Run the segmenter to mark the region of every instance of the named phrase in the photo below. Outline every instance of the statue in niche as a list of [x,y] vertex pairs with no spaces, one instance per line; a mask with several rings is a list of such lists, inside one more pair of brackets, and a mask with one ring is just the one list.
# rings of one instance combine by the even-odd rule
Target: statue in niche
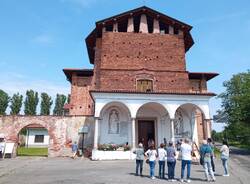
[[176,118],[174,122],[174,131],[175,135],[181,135],[183,132],[183,122],[184,124],[183,120],[183,117],[181,112],[179,111],[177,111],[176,114]]
[[116,110],[112,110],[109,115],[109,128],[108,133],[111,134],[118,134],[119,132],[119,114]]

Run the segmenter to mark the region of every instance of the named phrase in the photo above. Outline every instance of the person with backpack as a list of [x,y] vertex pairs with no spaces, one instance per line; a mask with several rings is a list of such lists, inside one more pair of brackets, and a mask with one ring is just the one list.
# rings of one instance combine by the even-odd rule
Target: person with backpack
[[[201,163],[203,166],[205,173],[206,180],[209,182],[210,181],[216,182],[214,181],[216,181],[213,170],[212,169],[211,160],[211,156],[213,156],[213,152],[211,148],[208,144],[206,140],[203,140],[203,143],[201,147],[200,148]],[[211,176],[211,181],[210,179]]]
[[148,158],[150,169],[150,175],[151,179],[155,179],[155,165],[157,156],[157,152],[153,143],[149,148],[145,153],[145,154]]

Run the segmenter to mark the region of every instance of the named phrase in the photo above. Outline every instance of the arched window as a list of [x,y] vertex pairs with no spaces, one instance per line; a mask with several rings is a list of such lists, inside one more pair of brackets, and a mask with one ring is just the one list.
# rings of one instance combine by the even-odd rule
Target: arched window
[[153,82],[152,80],[144,79],[140,79],[138,80],[137,81],[137,91],[144,92],[152,92],[153,90]]

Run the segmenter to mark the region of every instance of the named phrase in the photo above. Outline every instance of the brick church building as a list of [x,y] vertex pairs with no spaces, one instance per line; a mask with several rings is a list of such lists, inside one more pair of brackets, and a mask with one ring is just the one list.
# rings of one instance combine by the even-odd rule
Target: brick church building
[[98,154],[98,145],[111,143],[118,144],[129,144],[133,149],[141,141],[146,148],[148,139],[153,139],[157,147],[165,139],[175,141],[178,139],[186,137],[197,143],[204,138],[210,137],[211,127],[209,104],[209,99],[216,95],[207,89],[207,81],[218,75],[217,73],[197,72],[191,72],[187,71],[186,66],[185,53],[191,48],[194,43],[191,33],[191,26],[145,6],[122,13],[96,22],[95,27],[87,37],[86,42],[90,64],[93,64],[93,69],[65,69],[63,70],[68,80],[71,84],[71,97],[70,104],[66,104],[69,115],[78,116],[90,116],[94,117],[94,125],[93,158],[99,159],[102,155]]

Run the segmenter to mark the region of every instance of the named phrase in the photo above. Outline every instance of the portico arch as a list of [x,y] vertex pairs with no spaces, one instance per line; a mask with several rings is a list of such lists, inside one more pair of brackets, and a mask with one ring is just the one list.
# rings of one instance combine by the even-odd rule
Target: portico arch
[[[169,139],[171,134],[169,126],[170,126],[169,119],[169,114],[166,108],[161,103],[155,102],[146,102],[148,103],[141,104],[136,113],[136,118],[135,129],[136,135],[135,135],[137,143],[141,142],[143,143],[145,148],[147,148],[149,139],[153,139],[155,143],[156,146],[163,142],[163,139]],[[168,135],[169,137],[166,136]]]
[[99,118],[98,123],[98,144],[122,144],[131,143],[131,118],[130,111],[126,105],[124,103],[116,101],[112,101],[107,104],[101,109]]
[[198,143],[198,140],[207,139],[210,134],[209,132],[210,130],[208,123],[208,119],[205,118],[210,116],[208,115],[206,116],[207,111],[202,111],[205,109],[204,106],[196,105],[198,104],[189,103],[185,103],[180,105],[179,105],[177,109],[175,110],[174,127],[174,138],[177,139],[184,138],[188,138]]

